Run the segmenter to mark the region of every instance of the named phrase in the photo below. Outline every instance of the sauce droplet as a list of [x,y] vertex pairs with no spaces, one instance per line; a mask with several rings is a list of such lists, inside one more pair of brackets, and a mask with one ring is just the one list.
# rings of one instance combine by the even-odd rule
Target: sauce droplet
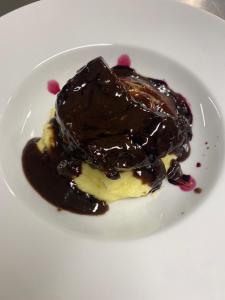
[[60,87],[58,82],[55,80],[49,80],[47,84],[47,88],[50,93],[55,95],[60,91]]
[[194,192],[198,194],[202,192],[202,189],[198,187],[194,189]]
[[196,165],[197,168],[201,167],[201,163],[199,162],[197,162]]
[[126,54],[121,55],[118,59],[117,64],[117,65],[130,67],[131,65],[131,61],[130,57]]

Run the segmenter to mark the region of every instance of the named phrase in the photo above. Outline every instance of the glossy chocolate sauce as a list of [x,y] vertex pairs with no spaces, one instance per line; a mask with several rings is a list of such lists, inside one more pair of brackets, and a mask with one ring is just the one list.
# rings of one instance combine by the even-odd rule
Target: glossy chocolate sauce
[[71,179],[71,176],[78,176],[80,172],[80,167],[79,163],[75,162],[67,156],[57,141],[56,146],[49,151],[42,154],[38,149],[37,146],[38,139],[31,139],[26,145],[23,151],[22,158],[23,169],[26,176],[33,188],[46,200],[60,209],[68,210],[68,211],[81,214],[94,215],[104,214],[108,209],[108,205],[103,201],[101,201],[88,194],[83,192],[78,189]]
[[134,176],[139,178],[141,179],[143,183],[150,184],[151,186],[151,192],[153,192],[160,188],[163,180],[166,176],[167,175],[166,172],[164,165],[160,159],[157,159],[155,162],[146,167],[138,169],[133,170],[133,172]]
[[56,117],[51,121],[55,130],[56,147],[41,155],[36,146],[37,139],[29,141],[23,152],[23,166],[25,174],[32,186],[49,202],[60,208],[83,214],[103,214],[108,208],[106,203],[80,191],[71,180],[71,176],[79,176],[81,163],[85,161],[95,168],[102,170],[112,180],[119,179],[119,171],[133,170],[134,175],[142,179],[144,183],[150,184],[152,192],[160,187],[163,179],[167,177],[170,182],[179,186],[184,190],[193,189],[194,184],[191,176],[183,175],[178,161],[174,160],[167,173],[160,158],[168,154],[175,153],[180,161],[186,159],[191,151],[189,143],[192,137],[192,115],[185,98],[171,90],[164,81],[149,78],[142,76],[125,64],[109,68],[102,58],[98,57],[79,70],[75,76],[71,78],[57,95],[56,108]]

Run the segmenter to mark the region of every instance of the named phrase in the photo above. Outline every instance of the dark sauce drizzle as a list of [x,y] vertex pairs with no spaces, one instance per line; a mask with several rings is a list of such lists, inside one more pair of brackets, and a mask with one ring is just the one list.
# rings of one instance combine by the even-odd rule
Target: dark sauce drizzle
[[[63,153],[57,147],[43,154],[38,150],[37,145],[38,139],[33,139],[28,142],[23,151],[22,160],[24,173],[32,186],[41,196],[60,210],[63,209],[75,213],[90,215],[97,215],[105,213],[108,209],[108,205],[103,201],[101,201],[90,195],[79,190],[68,175],[74,174],[79,172],[77,165],[74,173],[73,167],[68,165],[61,166],[61,175],[59,175],[58,169],[60,169],[59,165],[68,162],[65,158]],[[63,158],[62,162],[59,160]]]
[[[102,170],[109,177],[115,180],[119,178],[119,172],[128,169],[133,169],[134,175],[142,179],[144,183],[151,184],[152,192],[160,188],[163,179],[167,177],[170,183],[177,185],[184,191],[194,190],[195,180],[189,175],[184,175],[181,170],[179,162],[185,160],[190,154],[190,141],[192,137],[192,114],[185,98],[181,95],[176,93],[163,81],[145,77],[137,73],[130,67],[131,61],[127,55],[123,55],[118,61],[119,65],[110,70],[99,57],[77,72],[74,78],[70,79],[59,94],[59,86],[56,81],[49,81],[48,86],[49,91],[54,94],[58,93],[56,108],[57,112],[56,117],[51,121],[55,132],[56,146],[49,151],[42,154],[38,151],[36,144],[39,139],[33,139],[27,143],[23,151],[22,160],[24,172],[31,185],[37,190],[42,197],[60,209],[82,214],[96,215],[105,213],[108,209],[108,205],[92,196],[79,190],[70,178],[73,176],[79,176],[82,161],[87,161],[94,167]],[[169,153],[177,154],[178,160],[173,160],[167,173],[160,158]],[[76,101],[80,110],[77,115],[73,115],[74,111],[72,102]],[[105,118],[104,113],[112,109],[112,115]],[[71,123],[69,119],[76,120],[77,123]],[[68,107],[64,106],[69,103]]]

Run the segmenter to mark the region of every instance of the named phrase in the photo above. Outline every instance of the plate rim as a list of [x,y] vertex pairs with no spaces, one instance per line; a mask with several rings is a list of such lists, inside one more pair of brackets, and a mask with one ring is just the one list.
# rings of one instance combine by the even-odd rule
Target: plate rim
[[[127,250],[128,245],[133,249],[140,249],[146,242],[149,246],[153,246],[154,243],[159,246],[160,245],[164,245],[163,241],[160,241],[160,235],[155,235],[155,237],[151,237],[142,241],[139,240],[137,245],[136,241],[132,241],[119,243],[120,246]],[[22,14],[22,11],[33,9],[36,6],[40,6],[44,7],[45,3],[49,3],[54,1],[47,1],[35,2],[26,6],[9,13],[0,18],[0,37],[1,33],[2,23],[7,23],[8,19],[12,19],[16,16]],[[208,12],[198,9],[189,6],[188,4],[177,2],[170,0],[164,1],[166,0],[154,1],[149,2],[155,2],[161,3],[168,3],[165,5],[176,5],[173,3],[177,3],[182,6],[188,7],[192,11],[199,11],[200,16],[202,14],[209,16],[213,20],[217,20],[214,22],[219,22],[224,28],[225,33],[225,22],[220,18]],[[188,226],[187,222],[181,222],[181,224],[177,224],[176,227],[179,226],[179,230],[175,232],[182,231],[186,234],[186,237],[191,240],[191,234],[190,230],[194,228],[199,222],[196,217],[192,219],[193,223],[192,226]],[[94,247],[98,248],[102,246],[102,243],[86,240],[85,238],[73,237],[68,237],[68,239],[72,239],[71,244],[78,241],[85,246],[88,244]],[[202,219],[211,217],[210,216],[209,212],[211,208],[213,212],[213,207],[212,203],[203,206],[207,206],[207,209],[202,207],[201,209],[202,213]],[[175,242],[178,236],[170,229],[166,236]],[[217,240],[224,251],[225,248],[225,240],[218,236],[216,240]],[[225,223],[220,220],[216,220],[215,227],[221,228],[221,226]],[[206,242],[201,244],[200,242],[195,241],[199,246],[198,251],[203,250],[203,246],[208,244]],[[10,88],[10,93],[4,96],[0,102],[5,102],[6,98],[10,100],[11,90]],[[218,189],[218,193],[222,193],[225,192],[225,187],[221,187],[221,189]],[[62,237],[62,233],[55,233],[54,238]],[[37,223],[37,227],[44,228],[45,226],[38,222]],[[204,230],[203,226],[200,226],[198,232],[203,232]],[[213,227],[208,231],[213,234]],[[220,271],[221,276],[224,275],[224,271]],[[51,227],[48,232],[52,232],[54,231]],[[6,213],[10,213],[10,210],[6,209]],[[116,246],[114,242],[108,244]],[[225,173],[223,169],[223,176],[225,179]],[[162,299],[160,295],[156,299]],[[225,103],[223,109],[225,112]],[[160,253],[161,257],[163,254],[161,251]],[[107,244],[103,246],[107,248]],[[222,289],[221,293],[225,291]],[[69,3],[73,1],[67,1]],[[224,51],[225,49],[225,43],[224,45]],[[9,224],[5,225],[9,227]],[[174,229],[173,225],[171,229]],[[203,239],[206,237],[204,235]],[[144,269],[142,271],[144,274]],[[218,104],[221,106],[221,103]],[[4,18],[4,22],[2,21]]]

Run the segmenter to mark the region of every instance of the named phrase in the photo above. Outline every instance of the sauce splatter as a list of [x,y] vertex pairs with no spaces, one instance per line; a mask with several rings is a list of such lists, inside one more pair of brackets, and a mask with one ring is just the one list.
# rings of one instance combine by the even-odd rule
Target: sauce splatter
[[209,143],[206,141],[205,144],[206,145]]
[[49,80],[47,84],[47,88],[50,93],[55,95],[60,91],[60,87],[58,82],[55,80]]
[[198,194],[202,192],[202,189],[198,187],[194,189],[194,192]]
[[130,67],[131,65],[131,61],[130,57],[126,54],[121,55],[118,59],[117,64],[117,65]]
[[201,167],[201,163],[199,162],[197,162],[196,165],[197,168]]

